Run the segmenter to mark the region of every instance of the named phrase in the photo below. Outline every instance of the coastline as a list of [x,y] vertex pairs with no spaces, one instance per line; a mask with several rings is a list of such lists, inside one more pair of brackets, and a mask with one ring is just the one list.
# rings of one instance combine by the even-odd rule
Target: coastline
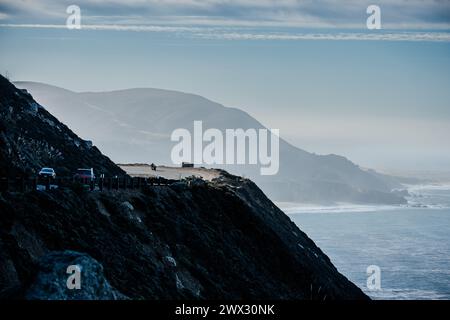
[[450,197],[448,203],[437,203],[429,198],[429,192],[438,191],[450,191],[450,183],[430,183],[432,184],[404,185],[409,194],[406,198],[408,202],[406,205],[392,205],[370,204],[346,203],[343,202],[330,205],[313,204],[289,202],[275,202],[276,205],[284,212],[288,215],[307,213],[348,213],[371,212],[387,211],[391,210],[408,209],[420,208],[423,209],[446,209],[450,207]]

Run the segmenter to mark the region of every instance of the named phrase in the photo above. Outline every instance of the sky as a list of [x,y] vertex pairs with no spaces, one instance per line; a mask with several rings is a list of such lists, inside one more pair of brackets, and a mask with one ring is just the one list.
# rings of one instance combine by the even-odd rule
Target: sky
[[[227,106],[241,108],[269,127],[280,129],[281,136],[298,147],[320,154],[333,153],[343,155],[362,166],[388,171],[417,170],[450,171],[450,1],[413,0],[365,1],[223,0],[159,0],[105,1],[0,1],[0,72],[15,80],[39,81],[78,91],[94,91],[141,87],[154,87],[195,93]],[[68,30],[65,25],[67,17],[66,8],[73,3],[81,8],[81,30]],[[381,9],[381,30],[368,30],[366,7],[376,3]]]

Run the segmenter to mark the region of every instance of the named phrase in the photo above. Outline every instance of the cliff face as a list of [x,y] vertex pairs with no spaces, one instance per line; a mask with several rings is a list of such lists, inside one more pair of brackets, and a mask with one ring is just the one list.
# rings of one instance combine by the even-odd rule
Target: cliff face
[[89,141],[85,141],[72,132],[68,127],[56,119],[32,98],[30,94],[13,86],[10,82],[0,75],[0,176],[11,176],[36,174],[43,167],[53,167],[60,176],[71,176],[77,168],[96,168],[97,173],[104,173],[108,175],[125,174],[110,159],[105,156]]
[[103,266],[105,276],[111,285],[123,295],[133,299],[226,298],[327,299],[362,299],[366,296],[336,270],[326,255],[275,206],[262,193],[251,181],[230,176],[220,178],[211,183],[195,186],[179,183],[169,186],[154,186],[143,192],[132,191],[90,192],[77,194],[69,190],[53,190],[49,192],[32,192],[25,194],[3,194],[0,198],[0,253],[0,268],[3,272],[0,287],[4,294],[21,296],[38,280],[41,262],[51,252],[69,250],[88,254]]
[[[155,186],[140,190],[89,192],[70,188],[20,193],[4,192],[0,194],[0,298],[76,299],[126,298],[135,299],[178,299],[183,298],[216,299],[270,298],[279,299],[367,299],[363,292],[337,272],[325,254],[282,212],[251,181],[221,172],[220,177],[210,182],[188,183],[180,182],[165,186]],[[97,150],[86,146],[81,147],[73,143],[78,137],[42,108],[29,110],[34,103],[32,98],[1,79],[0,111],[2,124],[9,124],[1,128],[0,172],[35,170],[35,166],[50,162],[62,170],[80,166],[101,167],[105,172],[113,174],[120,170]],[[81,264],[81,291],[75,294],[65,287],[67,264]],[[47,154],[52,148],[59,151],[54,157]]]

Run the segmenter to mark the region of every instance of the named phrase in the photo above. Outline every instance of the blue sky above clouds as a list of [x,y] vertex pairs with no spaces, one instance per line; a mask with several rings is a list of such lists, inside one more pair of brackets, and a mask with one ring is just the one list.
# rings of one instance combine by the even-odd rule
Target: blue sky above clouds
[[[313,152],[341,154],[362,165],[382,169],[417,169],[450,170],[450,33],[450,1],[435,0],[345,1],[198,0],[64,1],[0,1],[0,72],[8,71],[12,79],[41,81],[75,90],[106,90],[135,87],[156,87],[196,93],[226,105],[241,108],[273,128],[281,128],[281,134],[294,144]],[[67,30],[64,26],[67,17],[66,8],[72,4],[80,5],[82,16],[82,30]],[[369,4],[377,4],[381,8],[382,30],[366,30],[366,9]]]

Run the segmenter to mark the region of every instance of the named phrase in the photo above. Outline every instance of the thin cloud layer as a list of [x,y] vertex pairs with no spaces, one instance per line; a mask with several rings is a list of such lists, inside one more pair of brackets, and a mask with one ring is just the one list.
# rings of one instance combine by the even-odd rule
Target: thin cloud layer
[[[163,0],[132,0],[128,1],[108,0],[104,1],[96,0],[61,1],[39,0],[25,0],[21,1],[11,0],[0,0],[0,19],[5,23],[18,24],[59,24],[65,21],[67,5],[75,4],[81,8],[86,23],[93,24],[130,24],[134,25],[157,24],[178,24],[224,26],[273,26],[347,28],[359,28],[365,26],[367,6],[375,2],[368,0],[348,0],[344,1],[332,0]],[[450,0],[379,0],[375,3],[381,7],[383,23],[386,27],[393,28],[435,29],[450,28]]]
[[[35,1],[27,0],[20,1],[8,0],[0,0],[0,27],[33,28],[64,28],[67,16],[66,7],[76,3],[82,10],[82,30],[102,30],[175,33],[194,38],[236,40],[373,40],[396,41],[450,41],[450,0],[382,0],[376,2],[381,8],[382,29],[375,32],[369,32],[365,25],[367,17],[366,8],[373,2],[368,0],[349,0],[345,1],[329,0],[233,0],[133,0],[129,1],[107,0],[52,1],[48,0]],[[320,29],[320,32],[311,32],[312,29]]]
[[[279,32],[273,32],[267,31],[263,33],[259,32],[249,32],[245,29],[239,29],[233,28],[232,32],[226,28],[204,27],[161,26],[159,25],[83,25],[82,29],[87,30],[127,31],[136,32],[152,32],[173,33],[186,36],[184,37],[218,40],[238,40],[267,41],[271,40],[276,41],[324,40],[363,41],[416,41],[439,42],[450,42],[450,32],[418,32],[414,31],[378,32],[374,33],[349,31],[345,32],[325,32],[319,33],[303,32],[301,33],[289,31]],[[57,29],[65,29],[66,25],[32,24],[0,24],[0,27],[7,28],[34,28]]]

